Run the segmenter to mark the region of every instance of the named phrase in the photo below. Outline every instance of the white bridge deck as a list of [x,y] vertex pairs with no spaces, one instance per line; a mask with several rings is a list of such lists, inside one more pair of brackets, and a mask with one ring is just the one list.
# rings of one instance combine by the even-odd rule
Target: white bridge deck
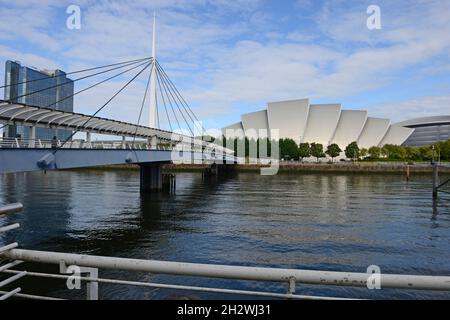
[[[122,137],[122,141],[104,141],[76,140],[64,142],[58,141],[52,146],[53,142],[36,139],[8,138],[0,138],[0,173],[24,172],[28,171],[66,169],[107,165],[181,161],[186,162],[222,162],[232,163],[235,159],[233,151],[200,139],[181,134],[113,120],[86,115],[0,101],[0,123],[11,125],[19,125],[33,128],[37,127],[59,129],[82,132],[120,136]],[[149,140],[157,138],[157,146],[150,146]],[[126,136],[141,139],[133,141],[126,141]]]

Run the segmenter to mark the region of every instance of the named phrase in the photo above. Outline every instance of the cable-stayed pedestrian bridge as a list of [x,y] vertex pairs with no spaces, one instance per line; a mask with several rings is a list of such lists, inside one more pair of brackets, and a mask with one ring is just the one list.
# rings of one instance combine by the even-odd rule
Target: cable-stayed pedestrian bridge
[[[62,83],[29,92],[23,89],[30,83],[48,79],[44,78],[6,84],[0,88],[15,88],[16,96],[9,96],[7,100],[0,100],[0,127],[5,129],[21,127],[27,132],[26,136],[17,135],[12,137],[4,135],[0,140],[0,173],[77,168],[105,165],[126,164],[139,164],[143,167],[176,161],[191,162],[218,162],[233,163],[235,159],[233,151],[214,144],[204,138],[206,132],[195,114],[157,61],[151,57],[66,73],[73,74],[97,71],[70,81],[76,82],[127,67],[127,69],[107,78],[89,85],[85,88],[62,97],[50,105],[36,106],[28,103],[30,96],[45,94],[56,87],[66,85]],[[124,75],[136,69],[139,71],[91,115],[57,110],[58,103],[76,96],[117,77]],[[99,113],[111,104],[111,102],[147,69],[150,70],[137,121],[133,123],[99,117]],[[55,129],[71,133],[68,138],[60,140],[56,138],[49,140],[41,139],[37,134],[39,128]],[[148,95],[150,99],[150,116],[148,127],[140,123]],[[91,135],[103,135],[120,137],[113,140],[93,141]]]

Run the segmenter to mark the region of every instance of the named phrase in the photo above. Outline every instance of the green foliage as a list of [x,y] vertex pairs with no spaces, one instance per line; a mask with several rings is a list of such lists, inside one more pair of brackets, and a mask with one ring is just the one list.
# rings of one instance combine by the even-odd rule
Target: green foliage
[[406,148],[401,146],[395,145],[386,145],[381,149],[385,150],[382,152],[385,153],[385,154],[388,159],[397,160],[406,160],[407,156],[407,154],[405,149]]
[[423,147],[419,147],[419,152],[421,161],[422,160],[431,160],[432,158],[432,150],[431,146],[421,146]]
[[327,147],[326,154],[332,158],[332,161],[334,161],[334,158],[338,157],[342,151],[340,147],[336,144],[332,144]]
[[406,156],[406,160],[418,160],[421,158],[420,155],[420,150],[417,148],[409,146],[405,146],[407,147],[404,147]]
[[381,148],[377,147],[378,146],[373,146],[368,149],[368,153],[370,157],[370,158],[375,159],[379,159],[381,155]]
[[360,150],[357,144],[357,142],[352,142],[347,146],[345,150],[345,154],[348,159],[358,159],[360,155]]
[[280,157],[282,158],[298,160],[299,158],[299,149],[297,144],[293,139],[285,138],[286,139],[281,139],[279,140],[280,152]]
[[359,154],[360,158],[365,159],[368,155],[368,150],[365,148],[361,148]]
[[299,156],[299,158],[303,161],[304,158],[309,158],[311,155],[311,149],[309,143],[300,143],[298,150]]
[[441,156],[439,157],[443,160],[450,160],[450,140],[446,140],[448,141],[439,142],[435,147],[436,151],[437,149],[437,154]]
[[325,157],[325,153],[323,151],[323,145],[321,144],[311,143],[311,147],[310,145],[311,150],[311,154],[314,158],[316,156],[318,163],[320,158],[324,158]]
[[[363,148],[359,148],[356,142],[353,142],[345,148],[345,154],[347,158],[352,159],[364,158],[368,156],[372,159],[378,159],[383,158],[387,160],[418,161],[430,161],[432,158],[432,146],[413,147],[409,146],[387,145],[381,147],[373,146],[367,150]],[[314,143],[310,144],[304,143],[297,145],[295,141],[291,139],[279,139],[280,157],[295,160],[307,158],[311,156],[316,157],[318,161],[321,158],[325,157],[325,153],[333,159],[338,156],[342,151],[338,145],[334,144],[328,146],[324,154],[323,145]],[[250,145],[257,148],[257,155],[251,156],[266,157],[265,153],[262,148],[264,142],[267,146],[267,155],[269,158],[272,154],[272,142],[268,139],[249,140],[248,138],[242,139],[226,139],[224,137],[215,140],[217,144],[234,149],[236,155],[242,156],[242,154],[238,154],[238,150],[245,147],[245,156],[249,158]],[[435,160],[450,161],[450,140],[435,143]]]

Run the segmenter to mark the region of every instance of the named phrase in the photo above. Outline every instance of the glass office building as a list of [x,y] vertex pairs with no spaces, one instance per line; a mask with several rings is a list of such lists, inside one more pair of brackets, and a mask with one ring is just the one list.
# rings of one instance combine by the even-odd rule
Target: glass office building
[[[60,70],[49,71],[45,70],[39,71],[35,69],[23,66],[19,62],[7,61],[5,68],[5,85],[4,100],[16,103],[27,104],[27,105],[53,109],[62,111],[73,112],[73,102],[74,84],[72,80],[68,78],[64,72]],[[36,139],[46,140],[50,140],[55,136],[61,140],[67,139],[72,133],[71,131],[51,129],[52,128],[36,128]],[[28,139],[30,135],[30,128],[19,126],[7,126],[4,133],[6,137],[12,138],[19,137],[23,139]]]

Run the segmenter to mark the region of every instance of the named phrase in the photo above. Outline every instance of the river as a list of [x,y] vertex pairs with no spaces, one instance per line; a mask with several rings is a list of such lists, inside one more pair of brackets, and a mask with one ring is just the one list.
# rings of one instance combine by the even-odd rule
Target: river
[[[141,195],[139,191],[139,173],[135,171],[88,170],[0,175],[0,204],[23,202],[25,211],[0,219],[0,225],[15,222],[21,223],[21,229],[0,238],[0,244],[18,240],[21,248],[40,250],[171,261],[359,272],[366,272],[368,265],[378,265],[383,273],[390,273],[450,276],[450,202],[442,198],[432,205],[430,175],[415,175],[409,183],[401,175],[367,174],[282,174],[264,177],[254,173],[243,173],[217,181],[202,181],[201,173],[177,173],[177,189],[175,194]],[[101,270],[100,277],[202,286],[215,286],[239,289],[285,291],[286,285],[277,284],[155,275]],[[296,293],[357,298],[450,299],[450,293],[397,290],[377,290],[299,285]],[[100,299],[164,299],[187,295],[195,297],[213,299],[245,297],[112,285],[100,284]],[[67,290],[63,281],[32,278],[20,282],[23,292],[67,298],[82,299],[85,291]],[[58,267],[26,263],[22,266],[29,271],[58,272]]]

